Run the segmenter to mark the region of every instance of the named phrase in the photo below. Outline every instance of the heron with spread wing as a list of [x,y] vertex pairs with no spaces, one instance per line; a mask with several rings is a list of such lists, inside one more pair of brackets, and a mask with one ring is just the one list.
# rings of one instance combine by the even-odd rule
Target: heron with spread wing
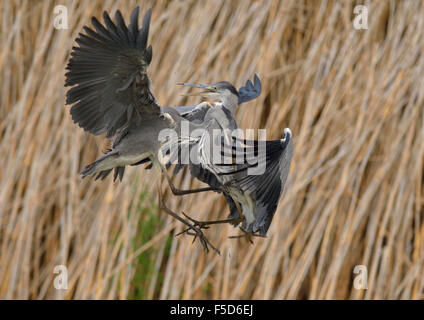
[[[223,192],[231,212],[226,220],[198,221],[184,215],[197,226],[203,227],[211,224],[226,223],[241,224],[241,230],[248,235],[256,235],[264,237],[268,230],[275,212],[287,178],[293,153],[292,132],[287,127],[284,131],[282,139],[271,141],[265,141],[247,140],[233,135],[238,128],[234,116],[235,111],[238,105],[244,102],[245,96],[241,96],[231,83],[224,81],[210,85],[194,84],[182,84],[188,86],[203,89],[201,93],[191,94],[219,100],[212,104],[210,109],[203,106],[195,113],[182,114],[183,116],[193,122],[200,123],[205,130],[196,138],[193,134],[189,141],[180,141],[177,151],[181,151],[182,144],[187,142],[193,150],[189,150],[190,154],[198,155],[196,159],[190,159],[189,169],[192,176]],[[260,93],[260,79],[255,75],[255,96],[250,89],[250,98],[256,98]],[[174,152],[170,158],[170,163],[174,162],[181,152]],[[177,162],[174,172],[175,175],[184,165]],[[256,167],[262,166],[263,171],[251,172]],[[217,150],[221,150],[221,158],[212,153]],[[246,88],[253,87],[251,83],[247,83]],[[225,157],[230,157],[229,161],[225,161]],[[238,163],[236,159],[242,159]]]
[[[116,11],[114,23],[106,11],[103,15],[105,25],[102,25],[95,17],[91,18],[94,29],[84,26],[85,34],[80,33],[76,40],[78,46],[73,47],[67,69],[65,86],[72,86],[66,94],[66,104],[73,105],[70,111],[73,121],[86,131],[94,135],[106,134],[106,138],[111,140],[112,148],[98,159],[80,171],[83,177],[91,175],[104,179],[114,169],[115,180],[118,176],[121,180],[126,166],[139,164],[147,159],[151,161],[155,172],[159,175],[159,206],[173,217],[183,223],[198,236],[206,251],[210,245],[216,251],[200,229],[165,206],[162,199],[160,190],[161,176],[165,173],[171,183],[162,164],[160,150],[164,142],[157,138],[163,129],[174,129],[177,133],[183,119],[175,108],[160,108],[151,90],[150,80],[146,72],[152,58],[152,47],[147,45],[151,13],[149,9],[145,15],[140,29],[138,25],[139,7],[132,11],[129,27],[126,25],[120,11]],[[183,194],[213,190],[213,188],[207,188],[185,191],[177,189],[171,185],[171,189],[178,194]]]
[[[244,164],[214,164],[207,155],[209,151],[205,146],[216,141],[209,141],[207,136],[214,129],[223,130],[222,138],[228,142],[235,138],[225,133],[229,130],[236,129],[237,125],[233,117],[237,105],[256,98],[260,94],[261,88],[259,79],[255,74],[254,83],[249,81],[237,91],[230,83],[223,81],[208,86],[192,84],[183,84],[205,89],[204,95],[220,99],[219,103],[204,103],[194,106],[172,108],[159,106],[151,92],[150,80],[146,72],[152,58],[152,47],[147,45],[151,14],[151,10],[147,11],[140,30],[138,26],[139,7],[132,12],[130,26],[126,25],[120,11],[116,11],[115,22],[104,12],[104,26],[93,16],[92,21],[94,30],[84,26],[85,34],[80,33],[76,41],[79,46],[73,47],[67,69],[65,86],[73,86],[67,93],[66,103],[73,105],[70,111],[74,122],[95,136],[106,133],[106,137],[112,141],[112,148],[98,159],[83,169],[81,173],[83,177],[91,175],[104,180],[114,169],[114,178],[122,179],[126,165],[136,165],[150,161],[150,165],[159,176],[159,204],[167,213],[187,226],[186,232],[194,232],[206,250],[210,247],[219,252],[208,240],[201,230],[205,225],[218,222],[199,222],[187,216],[187,221],[164,205],[160,190],[161,176],[165,175],[173,193],[177,195],[214,190],[224,192],[231,210],[230,217],[224,222],[242,223],[243,230],[252,233],[258,231],[262,234],[266,233],[286,179],[291,158],[291,132],[287,130],[282,140],[265,142],[270,149],[262,160],[273,169],[259,179],[251,178],[246,173],[249,167]],[[161,131],[171,129],[180,134],[177,141],[178,149],[187,144],[196,148],[201,161],[200,165],[190,164],[190,170],[193,176],[209,184],[210,187],[191,190],[180,190],[174,187],[163,164],[164,146],[168,147],[170,142],[159,139]],[[182,136],[181,126],[188,123],[194,129],[202,129],[202,134],[193,135],[191,130],[187,136]],[[244,147],[244,157],[258,150]],[[175,173],[185,165],[177,164]]]

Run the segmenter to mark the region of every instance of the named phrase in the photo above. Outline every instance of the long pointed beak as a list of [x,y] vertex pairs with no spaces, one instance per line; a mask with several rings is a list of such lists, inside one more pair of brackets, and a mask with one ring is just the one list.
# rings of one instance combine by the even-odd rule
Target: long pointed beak
[[206,89],[210,86],[202,84],[188,83],[177,83],[177,85],[178,85],[193,87],[202,89]]
[[205,90],[197,93],[185,94],[181,94],[181,96],[195,96],[208,97],[213,92],[210,86],[209,85],[190,83],[180,83],[176,84],[179,85],[197,88],[203,89]]
[[179,94],[182,96],[195,96],[208,97],[211,92],[209,91],[202,91],[202,92],[187,94]]

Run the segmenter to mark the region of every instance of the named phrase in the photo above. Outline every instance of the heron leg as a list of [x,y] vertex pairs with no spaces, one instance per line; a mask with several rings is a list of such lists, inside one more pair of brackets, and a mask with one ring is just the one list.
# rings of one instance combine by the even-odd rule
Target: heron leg
[[163,200],[161,193],[161,182],[158,189],[159,204],[159,208],[163,210],[172,217],[186,225],[188,230],[192,230],[194,235],[193,244],[197,237],[198,237],[205,251],[208,252],[210,246],[216,253],[220,254],[220,251],[210,243],[210,242],[200,229],[195,226],[186,220],[182,218],[177,214],[166,206]]
[[[245,221],[245,216],[241,213],[242,211],[237,201],[234,202],[239,213],[239,218],[223,219],[219,220],[199,221],[188,216],[185,212],[181,212],[186,218],[192,222],[194,226],[198,227],[201,229],[209,229],[208,225],[218,224],[231,223],[240,223],[244,221]],[[189,232],[190,228],[187,228],[181,232],[177,234],[177,236],[186,233],[190,235],[194,235]]]
[[[209,229],[208,225],[218,224],[233,223],[239,223],[243,221],[243,218],[239,218],[225,219],[219,220],[199,221],[190,217],[186,213],[182,212],[182,213],[186,218],[192,222],[195,227],[199,227],[199,229]],[[193,235],[188,231],[191,229],[187,228],[186,229],[177,234],[177,236],[186,233],[190,235]]]
[[247,231],[241,227],[240,226],[240,230],[245,234],[233,236],[229,236],[230,239],[233,239],[244,238],[249,242],[252,244],[254,244],[252,237],[255,237],[266,238],[266,236],[262,236],[262,235],[251,233]]
[[178,196],[190,194],[203,192],[210,191],[220,191],[223,189],[219,188],[213,187],[208,187],[195,189],[183,190],[176,188],[174,184],[172,183],[171,179],[168,174],[166,170],[164,170],[164,173],[170,187],[173,194]]

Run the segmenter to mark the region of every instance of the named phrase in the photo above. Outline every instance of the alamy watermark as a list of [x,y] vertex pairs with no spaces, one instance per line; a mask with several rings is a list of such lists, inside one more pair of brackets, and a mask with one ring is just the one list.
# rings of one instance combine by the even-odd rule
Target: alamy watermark
[[368,289],[368,274],[367,267],[363,265],[356,265],[354,268],[353,273],[358,275],[354,276],[353,287],[358,290],[364,289]]
[[356,30],[367,30],[368,28],[368,8],[364,5],[358,5],[354,7],[354,14],[356,15],[353,21],[353,25]]
[[57,5],[56,7],[55,5],[53,12],[55,16],[54,15],[53,25],[55,29],[59,30],[68,29],[68,10],[66,6],[62,5]]
[[66,266],[64,265],[56,265],[53,271],[55,273],[53,274],[58,274],[58,275],[54,277],[53,285],[55,289],[60,290],[67,290],[68,288],[68,271]]
[[200,128],[190,131],[188,121],[181,121],[180,133],[173,129],[165,129],[160,132],[158,138],[161,142],[163,147],[159,155],[159,159],[163,165],[168,164],[196,164],[217,165],[224,171],[228,169],[229,172],[233,171],[239,165],[243,165],[247,170],[247,175],[261,175],[265,173],[267,162],[267,152],[266,129],[261,129],[257,130],[258,136],[257,140],[254,139],[255,133],[255,129],[248,129],[244,130],[240,129],[231,130],[215,129],[211,130]]

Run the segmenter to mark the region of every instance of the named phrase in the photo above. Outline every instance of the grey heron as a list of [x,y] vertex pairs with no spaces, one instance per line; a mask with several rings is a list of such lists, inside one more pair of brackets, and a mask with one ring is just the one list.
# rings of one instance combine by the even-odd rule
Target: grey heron
[[[81,171],[82,176],[97,175],[96,179],[104,179],[114,169],[114,179],[123,177],[125,166],[151,161],[155,171],[160,177],[164,173],[173,191],[176,195],[214,190],[224,190],[227,199],[233,208],[230,216],[245,212],[246,208],[240,209],[241,198],[249,200],[254,193],[255,203],[262,204],[261,199],[270,193],[266,193],[261,197],[256,191],[250,192],[248,186],[255,185],[255,190],[259,188],[258,181],[252,183],[245,175],[246,168],[239,166],[208,166],[208,160],[203,158],[202,166],[193,168],[201,171],[197,176],[209,183],[210,187],[192,190],[178,190],[172,184],[160,159],[163,142],[158,140],[159,133],[164,129],[173,128],[178,132],[181,125],[185,120],[191,121],[195,127],[209,130],[217,125],[222,129],[229,129],[237,127],[233,115],[237,105],[254,98],[260,93],[260,85],[255,76],[255,86],[249,81],[237,92],[230,83],[222,82],[206,89],[209,97],[224,87],[232,94],[214,96],[221,99],[221,105],[202,104],[192,107],[168,108],[159,106],[150,88],[150,80],[146,72],[152,58],[152,46],[147,47],[151,10],[147,11],[141,29],[138,28],[138,19],[139,7],[132,12],[130,26],[126,25],[120,11],[116,12],[114,24],[108,14],[104,12],[104,26],[93,16],[92,21],[94,30],[84,26],[85,34],[80,33],[76,41],[79,46],[73,47],[67,69],[65,86],[73,86],[67,93],[66,104],[72,105],[71,114],[74,122],[95,136],[106,133],[106,137],[112,141],[112,149]],[[165,206],[162,199],[159,180],[158,191],[160,208],[184,224],[198,236],[206,251],[209,246],[219,252],[208,240],[200,229],[205,225],[199,225],[195,220],[187,221]],[[290,145],[292,135],[287,133],[284,139],[269,146],[275,146],[271,158],[278,154],[280,160],[283,152],[291,159],[290,152],[281,147],[285,141]],[[269,220],[270,210],[261,215],[263,208],[255,209],[258,216],[253,215],[256,222]],[[274,173],[280,173],[279,186],[283,187],[288,169],[282,173],[280,164]],[[250,220],[243,227],[253,232],[257,229]],[[184,141],[201,140],[204,135],[188,138]],[[263,178],[263,184],[270,182]],[[275,159],[270,164],[276,165]],[[234,207],[239,207],[235,214]],[[291,164],[289,159],[285,164]],[[216,178],[216,183],[210,182]],[[238,218],[230,217],[232,221]],[[232,181],[232,187],[228,181]]]
[[[224,81],[208,85],[185,83],[183,85],[203,89],[204,91],[192,95],[218,99],[220,101],[213,104],[211,109],[204,106],[182,116],[193,122],[201,123],[206,132],[191,145],[200,158],[199,164],[190,163],[189,168],[192,176],[222,191],[230,208],[230,213],[227,219],[212,221],[197,221],[182,213],[199,227],[204,225],[229,222],[236,225],[242,222],[241,229],[249,234],[265,236],[270,225],[284,187],[290,167],[293,151],[292,133],[289,128],[285,129],[282,139],[265,142],[265,154],[258,158],[256,165],[261,161],[265,164],[266,171],[259,175],[249,175],[248,170],[253,166],[247,162],[239,164],[233,162],[229,163],[213,163],[210,146],[218,144],[225,150],[226,145],[224,141],[232,140],[230,153],[230,157],[236,157],[241,155],[243,159],[258,153],[258,147],[259,141],[240,139],[236,137],[228,137],[229,131],[237,130],[237,124],[233,116],[237,106],[240,102],[240,95],[231,83]],[[213,130],[222,130],[222,139],[213,139]],[[184,166],[178,163],[173,173],[175,174]],[[260,81],[255,74],[256,87],[260,88]],[[175,151],[169,162],[178,157]],[[240,148],[236,147],[241,142],[244,146]],[[231,151],[237,151],[238,155]]]
[[[132,11],[129,25],[127,27],[119,9],[115,15],[115,23],[105,11],[103,15],[104,25],[94,17],[91,19],[94,29],[84,26],[85,35],[81,32],[75,41],[79,45],[73,47],[67,67],[65,86],[71,86],[66,95],[66,104],[73,105],[70,110],[73,121],[86,131],[94,135],[106,134],[106,138],[111,140],[112,148],[80,172],[82,176],[96,175],[103,180],[113,169],[116,177],[122,178],[126,166],[136,164],[147,158],[151,160],[153,167],[159,178],[158,191],[160,208],[195,232],[206,251],[210,247],[218,251],[208,240],[200,229],[165,206],[161,196],[161,177],[165,170],[160,160],[162,142],[157,137],[163,129],[171,128],[177,130],[182,120],[178,112],[172,108],[160,108],[151,90],[151,82],[146,71],[152,59],[152,46],[147,46],[151,13],[151,8],[145,15],[140,29],[138,25],[139,6]],[[214,188],[205,188],[187,193],[209,190]]]

